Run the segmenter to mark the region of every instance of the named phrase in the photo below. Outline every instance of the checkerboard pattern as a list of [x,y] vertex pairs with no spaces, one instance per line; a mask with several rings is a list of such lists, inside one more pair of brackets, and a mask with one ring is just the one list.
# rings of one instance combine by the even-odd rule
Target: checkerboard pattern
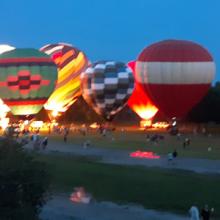
[[81,79],[82,93],[85,100],[89,105],[91,105],[96,112],[101,115],[107,120],[111,120],[115,114],[121,110],[125,105],[133,91],[134,85],[134,79],[132,74],[132,70],[123,63],[122,62],[108,61],[101,61],[90,65],[86,70],[86,71],[81,74]]

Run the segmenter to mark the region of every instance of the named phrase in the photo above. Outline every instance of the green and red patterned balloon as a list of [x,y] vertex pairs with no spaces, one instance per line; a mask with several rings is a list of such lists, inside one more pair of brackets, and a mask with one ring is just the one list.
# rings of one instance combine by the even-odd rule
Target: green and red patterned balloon
[[54,89],[57,78],[57,68],[55,64],[51,58],[46,54],[35,49],[16,49],[4,53],[0,55],[0,97],[10,108],[13,115],[33,115],[39,112],[43,106]]

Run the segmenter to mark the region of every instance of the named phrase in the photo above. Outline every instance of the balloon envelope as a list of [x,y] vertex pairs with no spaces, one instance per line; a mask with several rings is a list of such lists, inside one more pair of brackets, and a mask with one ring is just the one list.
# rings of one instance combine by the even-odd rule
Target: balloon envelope
[[56,66],[50,57],[47,55],[34,49],[15,49],[8,52],[3,53],[0,57],[0,96],[6,104],[10,107],[12,114],[17,115],[32,115],[38,113],[45,103],[52,92],[54,88],[57,77],[57,71]]
[[[7,113],[8,111],[9,113],[10,109],[2,100],[1,98],[0,101],[0,117],[4,117]],[[16,49],[12,46],[4,44],[1,44],[0,47],[0,54],[1,54],[8,51],[10,51]]]
[[208,90],[214,77],[215,71],[215,65],[212,57],[206,49],[195,43],[190,41],[176,40],[166,40],[151,45],[142,51],[137,60],[136,67],[137,81],[142,84],[149,93],[150,97],[159,109],[163,112],[170,118],[175,117],[181,118],[195,105],[201,100]]
[[80,85],[80,76],[81,72],[85,70],[88,64],[88,60],[84,53],[71,45],[62,43],[56,44],[50,44],[43,47],[40,50],[51,56],[57,66],[58,70],[58,77],[55,89],[44,106],[46,110],[50,110],[58,112],[63,112],[67,110],[71,104],[73,104],[76,100],[81,94]]
[[9,45],[3,44],[1,44],[0,47],[0,54],[4,53],[5,52],[10,51],[15,49],[15,47]]
[[133,90],[134,85],[134,81],[131,69],[124,64],[124,63],[112,61],[101,61],[96,63],[95,63],[88,67],[86,71],[82,73],[81,79],[82,81],[82,93],[85,100],[98,114],[102,116],[107,120],[112,120],[116,113],[120,111],[125,105]]

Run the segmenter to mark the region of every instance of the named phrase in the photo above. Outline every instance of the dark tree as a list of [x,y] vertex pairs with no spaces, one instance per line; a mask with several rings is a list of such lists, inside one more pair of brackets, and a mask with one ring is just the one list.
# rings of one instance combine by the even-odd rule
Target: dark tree
[[43,206],[46,201],[47,197],[47,192],[49,185],[49,178],[45,168],[44,164],[35,160],[30,154],[24,151],[20,145],[13,141],[9,139],[1,139],[0,142],[0,219],[3,220],[34,220],[38,219],[38,215],[41,207]]
[[92,108],[92,107],[87,104],[81,96],[77,100],[60,118],[59,121],[63,123],[86,123],[99,122],[103,121],[102,117],[96,114],[96,113]]
[[214,86],[209,89],[208,93],[198,105],[194,107],[190,113],[188,115],[188,120],[196,122],[211,122],[209,121],[220,123],[220,113],[219,115],[220,109],[220,84],[218,81]]

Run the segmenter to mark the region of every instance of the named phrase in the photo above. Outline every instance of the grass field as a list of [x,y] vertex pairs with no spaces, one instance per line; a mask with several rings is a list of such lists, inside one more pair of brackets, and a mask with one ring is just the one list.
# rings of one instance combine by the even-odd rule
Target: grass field
[[220,176],[195,174],[196,173],[173,170],[165,170],[153,168],[131,167],[115,165],[103,164],[98,163],[92,159],[86,158],[52,154],[50,155],[37,155],[38,160],[43,161],[48,165],[48,169],[52,179],[52,190],[56,192],[72,192],[73,188],[77,186],[84,186],[86,190],[92,194],[96,200],[113,201],[119,203],[135,203],[140,204],[147,208],[151,208],[161,210],[180,212],[186,214],[193,202],[197,202],[198,206],[201,207],[206,203],[215,208],[215,217],[220,218],[220,192],[219,188],[220,182]]
[[[179,141],[176,136],[172,136],[164,132],[159,134],[164,135],[164,140],[160,140],[157,144],[147,141],[147,133],[151,136],[156,132],[148,131],[125,131],[123,132],[119,130],[110,135],[103,137],[95,132],[91,132],[84,136],[78,132],[74,132],[70,134],[68,138],[68,142],[73,144],[82,145],[85,140],[90,140],[92,146],[103,148],[119,149],[134,150],[141,150],[152,151],[161,155],[165,155],[169,152],[171,152],[176,148],[180,157],[204,158],[213,159],[220,159],[220,136],[215,135],[210,137],[209,136],[184,134]],[[189,137],[191,140],[191,144],[185,150],[183,147],[183,141],[185,137]],[[62,135],[51,135],[49,139],[62,142]],[[207,151],[210,146],[212,149],[211,151]],[[115,138],[112,141],[112,135]]]

